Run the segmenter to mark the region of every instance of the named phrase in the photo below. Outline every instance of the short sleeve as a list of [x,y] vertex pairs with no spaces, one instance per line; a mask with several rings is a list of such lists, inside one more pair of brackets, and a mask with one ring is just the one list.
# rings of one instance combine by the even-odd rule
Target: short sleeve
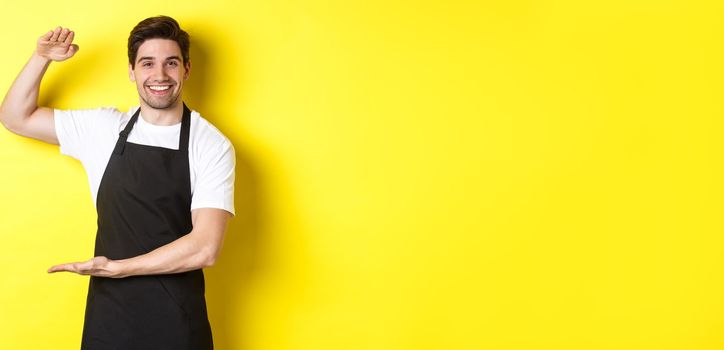
[[199,208],[216,208],[226,210],[235,216],[234,205],[235,152],[233,146],[227,139],[219,145],[206,152],[200,162],[195,181],[195,187],[192,199],[191,210]]
[[108,132],[112,132],[114,127],[117,129],[122,113],[116,109],[110,108],[99,108],[97,109],[73,110],[54,110],[54,121],[56,133],[60,147],[60,153],[81,160],[85,157],[85,152],[89,149],[88,145],[93,144],[96,138]]

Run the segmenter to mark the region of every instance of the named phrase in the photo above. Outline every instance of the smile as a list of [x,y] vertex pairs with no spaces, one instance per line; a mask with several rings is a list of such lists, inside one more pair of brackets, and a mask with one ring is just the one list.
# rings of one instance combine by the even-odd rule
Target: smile
[[149,90],[149,92],[153,95],[164,95],[170,92],[170,88],[173,86],[169,85],[148,85],[146,86]]

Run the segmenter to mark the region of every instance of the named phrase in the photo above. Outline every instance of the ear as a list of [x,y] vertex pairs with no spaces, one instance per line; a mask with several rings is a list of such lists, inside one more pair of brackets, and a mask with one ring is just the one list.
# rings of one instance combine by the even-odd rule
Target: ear
[[188,76],[189,78],[191,68],[191,64],[190,60],[184,64],[185,70],[184,77],[183,75],[184,80],[188,79]]
[[130,63],[129,66],[129,77],[132,82],[135,82],[135,76],[132,65]]

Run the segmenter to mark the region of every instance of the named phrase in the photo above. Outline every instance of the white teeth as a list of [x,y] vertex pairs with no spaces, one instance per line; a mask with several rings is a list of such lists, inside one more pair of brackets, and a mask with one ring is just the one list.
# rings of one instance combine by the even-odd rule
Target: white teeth
[[150,89],[157,91],[162,91],[166,90],[170,88],[170,86],[149,86]]

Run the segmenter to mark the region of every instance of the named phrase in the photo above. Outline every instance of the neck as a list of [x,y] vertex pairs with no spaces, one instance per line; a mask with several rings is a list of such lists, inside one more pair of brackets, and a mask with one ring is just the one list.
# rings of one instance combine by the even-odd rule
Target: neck
[[161,126],[175,125],[181,122],[183,114],[183,103],[179,101],[169,108],[163,109],[156,109],[147,105],[141,100],[141,117],[148,123]]

